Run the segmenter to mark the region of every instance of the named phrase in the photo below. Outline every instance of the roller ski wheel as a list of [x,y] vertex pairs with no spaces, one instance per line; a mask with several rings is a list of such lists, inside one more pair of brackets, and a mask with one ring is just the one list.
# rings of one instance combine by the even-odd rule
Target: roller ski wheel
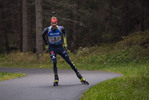
[[85,79],[83,78],[80,80],[82,84],[89,85],[89,82]]
[[53,84],[53,86],[58,86],[58,80],[55,80]]

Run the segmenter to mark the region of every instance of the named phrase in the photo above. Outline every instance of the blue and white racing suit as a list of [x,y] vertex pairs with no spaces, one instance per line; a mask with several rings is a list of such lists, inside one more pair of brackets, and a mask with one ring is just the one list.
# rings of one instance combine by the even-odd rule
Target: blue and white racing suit
[[[42,31],[42,35],[45,45],[48,45],[49,43],[49,50],[51,58],[53,62],[54,73],[55,75],[59,74],[57,72],[57,65],[56,67],[57,63],[56,54],[58,54],[62,56],[71,67],[75,72],[77,75],[78,71],[75,67],[74,65],[69,58],[68,54],[64,48],[63,49],[62,42],[62,35],[65,35],[65,29],[61,26],[57,26],[57,29],[56,30],[52,30],[51,26],[46,28],[45,28],[43,32]],[[48,41],[47,43],[46,37],[48,34]]]

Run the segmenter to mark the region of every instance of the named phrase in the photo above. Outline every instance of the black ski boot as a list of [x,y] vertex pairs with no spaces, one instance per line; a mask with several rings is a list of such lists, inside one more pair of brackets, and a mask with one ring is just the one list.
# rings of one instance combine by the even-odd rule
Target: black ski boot
[[89,82],[84,78],[83,78],[79,80],[82,82],[80,83],[84,84],[89,85]]
[[83,77],[82,76],[78,71],[77,76],[80,80],[82,84],[90,85],[89,84],[89,82]]
[[55,74],[55,78],[54,81],[53,86],[58,86],[59,79],[57,74],[56,76]]

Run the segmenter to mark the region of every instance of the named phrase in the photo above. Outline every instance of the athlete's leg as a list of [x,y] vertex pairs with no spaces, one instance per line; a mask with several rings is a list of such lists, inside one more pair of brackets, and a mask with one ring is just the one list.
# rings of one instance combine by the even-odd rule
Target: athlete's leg
[[58,75],[57,65],[56,52],[54,48],[50,47],[49,46],[50,55],[53,62],[53,66],[54,76],[54,80],[59,80]]
[[68,54],[64,48],[62,47],[61,47],[58,53],[58,54],[62,56],[68,64],[69,64],[76,74],[78,73],[78,71],[73,63],[70,59]]
[[56,67],[57,61],[56,56],[53,50],[52,52],[51,50],[50,55],[53,62],[53,66],[54,74],[57,74],[57,65]]
[[69,58],[69,56],[65,49],[62,47],[61,46],[61,50],[58,51],[62,51],[57,53],[60,54],[66,61],[71,67],[74,71],[79,79],[80,79],[81,83],[85,84],[89,84],[85,78],[81,75],[74,65]]

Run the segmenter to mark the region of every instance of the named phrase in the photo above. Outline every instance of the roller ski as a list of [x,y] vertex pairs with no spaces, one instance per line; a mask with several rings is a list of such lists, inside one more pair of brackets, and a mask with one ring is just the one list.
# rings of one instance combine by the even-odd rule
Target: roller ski
[[59,79],[57,74],[56,76],[55,74],[55,79],[53,85],[54,86],[58,86]]
[[58,86],[58,80],[55,80],[53,84],[53,86]]
[[82,76],[78,71],[77,76],[80,80],[81,83],[84,84],[89,85],[89,83],[86,79],[82,77]]

